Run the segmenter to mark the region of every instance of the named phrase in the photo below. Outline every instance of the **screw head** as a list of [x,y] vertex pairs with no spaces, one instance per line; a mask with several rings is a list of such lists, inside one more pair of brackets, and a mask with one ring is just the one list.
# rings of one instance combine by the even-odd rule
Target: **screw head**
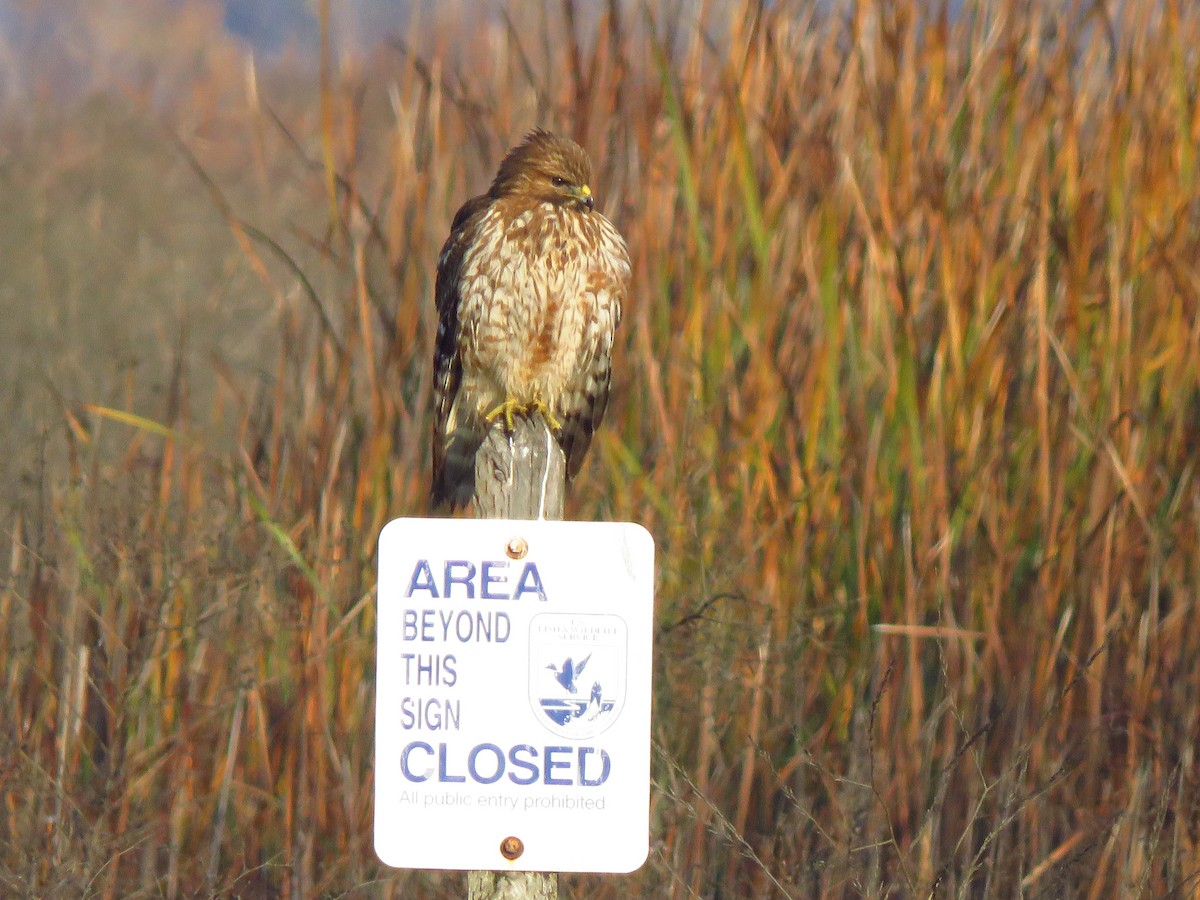
[[528,552],[528,543],[523,537],[515,536],[508,541],[505,548],[507,556],[512,559],[517,560],[524,558]]
[[506,859],[512,861],[517,859],[523,854],[524,846],[522,841],[518,838],[514,836],[508,836],[500,843],[500,852]]

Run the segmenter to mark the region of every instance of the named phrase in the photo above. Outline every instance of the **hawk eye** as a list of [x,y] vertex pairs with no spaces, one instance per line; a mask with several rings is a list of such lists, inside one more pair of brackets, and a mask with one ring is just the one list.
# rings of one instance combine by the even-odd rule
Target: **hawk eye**
[[552,180],[553,185],[556,187],[563,187],[567,185],[567,180],[561,177],[555,176]]

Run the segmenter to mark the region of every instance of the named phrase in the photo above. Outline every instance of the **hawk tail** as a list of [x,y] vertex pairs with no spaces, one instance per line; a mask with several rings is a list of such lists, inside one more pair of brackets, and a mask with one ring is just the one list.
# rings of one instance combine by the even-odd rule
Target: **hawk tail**
[[485,435],[466,429],[458,429],[445,438],[440,448],[435,447],[435,457],[430,499],[433,510],[447,505],[452,510],[469,505],[475,493],[475,457]]

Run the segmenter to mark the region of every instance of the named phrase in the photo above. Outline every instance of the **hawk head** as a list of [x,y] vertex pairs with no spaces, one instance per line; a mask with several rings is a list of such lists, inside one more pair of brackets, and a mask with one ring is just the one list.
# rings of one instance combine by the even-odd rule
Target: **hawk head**
[[594,198],[590,189],[591,165],[585,151],[576,142],[536,128],[507,154],[501,165],[489,192],[494,197],[520,195],[542,202],[571,205],[591,211],[594,206]]

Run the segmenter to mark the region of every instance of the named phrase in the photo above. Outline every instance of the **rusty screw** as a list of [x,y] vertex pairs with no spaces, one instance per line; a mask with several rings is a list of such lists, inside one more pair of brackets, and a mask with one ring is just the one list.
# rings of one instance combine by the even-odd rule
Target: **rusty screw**
[[506,859],[512,861],[517,859],[522,855],[524,848],[523,842],[518,838],[514,836],[508,836],[500,843],[500,852]]
[[509,558],[516,560],[524,558],[528,552],[528,544],[526,540],[519,535],[510,539],[506,545],[506,553]]

